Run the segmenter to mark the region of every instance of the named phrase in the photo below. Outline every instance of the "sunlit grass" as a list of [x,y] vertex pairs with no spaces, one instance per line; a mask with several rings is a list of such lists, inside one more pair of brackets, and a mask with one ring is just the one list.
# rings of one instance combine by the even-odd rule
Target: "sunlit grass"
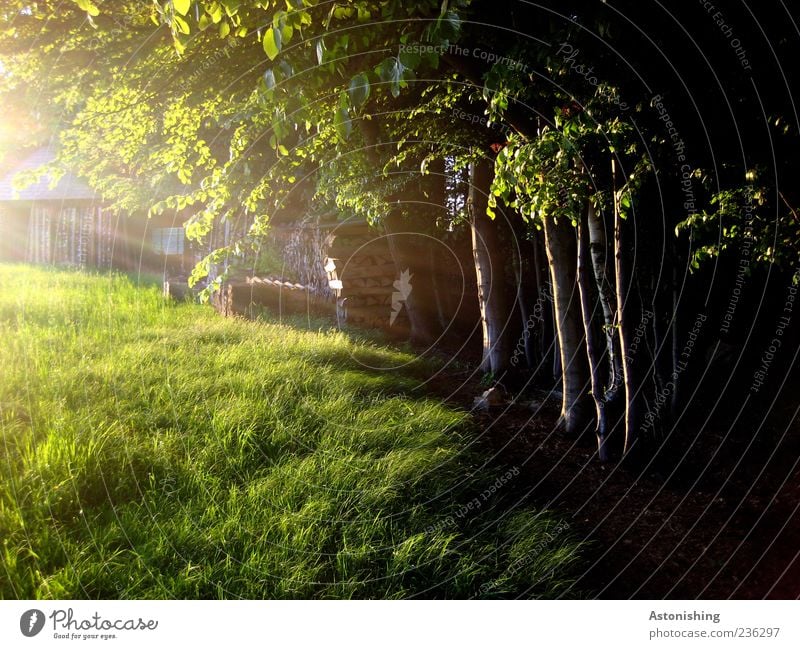
[[[513,506],[518,498],[513,479],[484,501],[479,494],[505,469],[486,467],[473,447],[468,416],[414,390],[426,368],[401,352],[331,330],[309,331],[273,323],[222,319],[205,306],[164,302],[156,286],[139,286],[124,276],[97,276],[16,266],[0,266],[0,540],[0,596],[7,598],[407,597],[554,596],[566,586],[577,551],[566,535],[552,534],[558,523],[551,515]],[[402,371],[379,372],[367,366],[390,366],[409,363]],[[463,514],[465,505],[477,498],[481,505]]]

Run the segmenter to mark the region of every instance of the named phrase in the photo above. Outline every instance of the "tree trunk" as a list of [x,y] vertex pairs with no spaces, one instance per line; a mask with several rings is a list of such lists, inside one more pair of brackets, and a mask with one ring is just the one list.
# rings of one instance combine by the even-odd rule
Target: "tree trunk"
[[641,314],[641,310],[636,308],[632,287],[633,278],[630,265],[629,248],[629,224],[621,218],[616,195],[616,183],[614,183],[614,248],[616,273],[617,317],[622,358],[625,395],[625,433],[624,454],[628,455],[638,440],[643,414],[641,406],[642,390],[641,371],[642,359],[633,357],[631,341],[637,326],[634,314]]
[[428,222],[428,230],[435,238],[426,239],[424,248],[427,258],[427,266],[430,270],[430,282],[431,294],[435,307],[436,328],[441,333],[449,327],[453,317],[452,310],[448,298],[447,287],[442,284],[440,271],[441,261],[452,262],[446,247],[441,241],[441,233],[437,226],[437,220],[447,213],[447,200],[445,162],[444,158],[437,158],[429,161],[427,174],[421,178],[421,189],[423,197],[427,204],[420,204],[420,212]]
[[562,421],[568,433],[579,433],[584,431],[589,419],[586,401],[586,391],[589,381],[585,350],[579,291],[577,284],[577,255],[576,234],[570,223],[563,217],[556,222],[552,217],[544,218],[545,243],[551,274],[557,334],[559,345],[562,382]]
[[428,248],[428,263],[432,271],[431,282],[432,280],[432,289],[436,307],[436,315],[438,327],[444,333],[450,326],[453,320],[454,314],[446,287],[442,285],[441,278],[441,262],[442,252],[441,247],[438,251],[433,245]]
[[541,233],[535,232],[533,242],[534,262],[538,292],[536,305],[534,309],[534,314],[540,324],[539,339],[539,354],[542,368],[551,367],[551,372],[548,381],[557,375],[554,370],[555,362],[558,357],[557,338],[555,331],[555,321],[552,302],[552,289],[548,280],[549,274],[545,259],[546,255],[542,241],[543,237]]
[[613,257],[609,253],[606,240],[604,222],[590,202],[587,213],[587,229],[594,279],[602,310],[609,372],[604,398],[607,403],[614,401],[623,382],[622,362],[616,315],[617,311]]
[[493,167],[491,161],[483,159],[471,165],[470,199],[471,213],[471,230],[483,335],[483,350],[481,368],[484,372],[491,372],[499,378],[509,370],[513,343],[509,340],[508,323],[510,312],[505,284],[504,269],[505,260],[500,249],[496,222],[486,214],[488,194],[492,179]]
[[512,251],[512,256],[516,282],[516,296],[522,329],[518,342],[513,352],[512,363],[517,366],[526,366],[531,369],[536,368],[540,360],[536,343],[541,326],[534,311],[540,291],[537,274],[534,264],[534,249],[527,237],[525,225],[521,215],[515,214],[511,227],[514,238],[514,247]]
[[591,392],[595,407],[596,419],[596,431],[599,460],[605,463],[609,458],[609,451],[606,443],[608,430],[605,406],[603,372],[603,353],[602,344],[594,326],[594,308],[599,301],[599,294],[596,288],[588,227],[589,211],[593,211],[590,203],[586,214],[582,215],[578,231],[578,284],[580,292],[581,309],[586,342],[587,358],[590,370]]
[[672,275],[671,298],[672,305],[671,338],[671,374],[674,385],[670,402],[670,413],[672,421],[675,421],[678,415],[678,410],[681,403],[682,391],[682,383],[679,370],[679,345],[678,334],[679,312],[678,262],[677,245],[676,238],[674,236],[671,241],[672,261]]

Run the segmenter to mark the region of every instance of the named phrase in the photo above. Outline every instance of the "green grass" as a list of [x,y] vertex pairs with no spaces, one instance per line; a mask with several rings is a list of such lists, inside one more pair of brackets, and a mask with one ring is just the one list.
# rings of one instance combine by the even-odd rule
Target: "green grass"
[[[129,279],[0,264],[0,561],[0,596],[7,598],[350,598],[555,596],[567,587],[578,550],[553,515],[517,506],[513,478],[484,501],[480,494],[503,473],[504,467],[487,468],[473,445],[475,434],[467,415],[415,390],[430,367],[403,352],[331,330],[308,331],[274,323],[222,319],[206,306],[166,303],[155,286],[137,286]],[[368,369],[408,363],[400,372]],[[481,505],[466,510],[475,497]]]

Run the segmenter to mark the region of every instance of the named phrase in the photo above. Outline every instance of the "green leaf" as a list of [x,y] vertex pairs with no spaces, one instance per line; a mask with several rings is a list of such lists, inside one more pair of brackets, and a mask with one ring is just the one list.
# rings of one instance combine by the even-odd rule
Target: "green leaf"
[[288,79],[294,76],[294,69],[286,60],[282,60],[278,66],[282,74],[283,78]]
[[269,90],[275,87],[276,83],[275,75],[273,70],[269,67],[264,74],[264,81],[267,89]]
[[403,79],[403,73],[405,69],[400,60],[396,57],[391,57],[386,59],[376,68],[376,72],[381,80],[390,84],[390,90],[393,97],[398,97],[400,93],[400,84]]
[[173,6],[176,12],[183,16],[187,14],[190,8],[191,4],[191,0],[173,0]]
[[335,18],[339,20],[343,20],[352,17],[354,12],[354,8],[350,7],[346,7],[334,5],[333,14]]
[[316,55],[319,66],[323,63],[325,54],[327,50],[323,39],[319,38],[316,43],[315,50],[316,48]]
[[276,31],[271,26],[265,33],[263,39],[263,47],[266,54],[270,60],[274,60],[280,52],[282,43],[280,31]]
[[87,12],[91,16],[99,16],[99,10],[91,0],[75,0],[80,9]]
[[213,2],[208,6],[206,8],[206,12],[211,18],[213,23],[219,23],[222,18],[223,14],[222,8],[218,2]]
[[228,36],[231,30],[229,22],[221,22],[219,29],[219,37],[224,38]]
[[352,105],[356,108],[361,107],[368,98],[370,94],[370,83],[368,77],[363,73],[359,73],[352,78],[348,88],[348,92]]
[[454,11],[449,11],[444,15],[444,20],[450,31],[450,35],[454,37],[459,33],[461,25],[461,20],[458,14]]
[[421,56],[415,53],[411,53],[401,52],[399,55],[400,62],[402,63],[405,68],[416,68],[419,64],[421,60]]
[[339,137],[342,142],[346,141],[350,134],[352,129],[352,125],[347,108],[340,107],[337,111],[334,118],[334,126]]
[[176,26],[178,31],[183,34],[190,34],[190,28],[188,24],[184,19],[177,15],[173,16],[173,20]]

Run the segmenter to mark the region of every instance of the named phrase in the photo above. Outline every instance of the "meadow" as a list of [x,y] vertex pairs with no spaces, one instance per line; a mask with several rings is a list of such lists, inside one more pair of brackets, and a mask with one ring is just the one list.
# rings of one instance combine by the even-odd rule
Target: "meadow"
[[557,515],[521,503],[514,482],[514,468],[487,464],[469,415],[418,389],[432,362],[369,338],[319,325],[312,328],[264,320],[223,319],[207,306],[166,301],[155,284],[116,274],[89,274],[13,265],[0,266],[0,354],[0,596],[4,598],[258,598],[553,597],[566,592],[579,559],[579,546],[565,533]]

